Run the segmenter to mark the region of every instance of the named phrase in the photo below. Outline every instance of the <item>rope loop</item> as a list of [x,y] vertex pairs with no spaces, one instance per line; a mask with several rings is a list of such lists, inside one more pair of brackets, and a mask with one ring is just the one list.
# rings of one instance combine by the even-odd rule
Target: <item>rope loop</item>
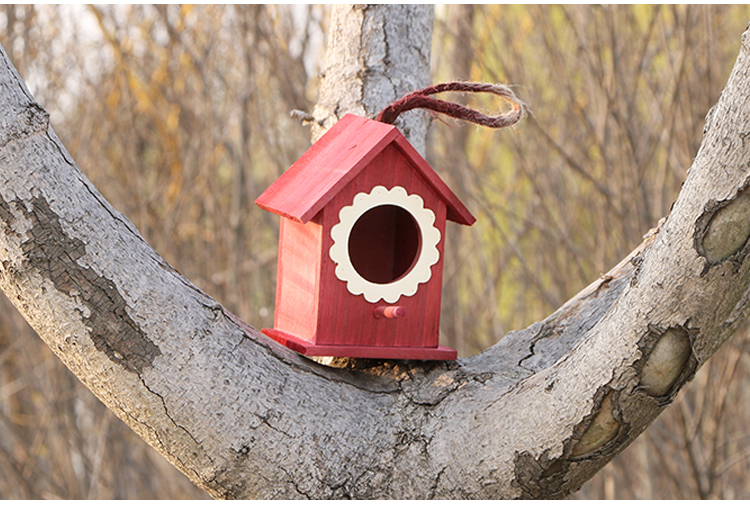
[[[434,111],[455,118],[491,128],[501,128],[510,126],[517,123],[530,111],[527,105],[520,100],[511,89],[504,85],[496,84],[469,82],[448,82],[431,86],[411,93],[392,103],[379,113],[375,120],[389,124],[394,124],[399,114],[413,109],[420,108]],[[432,95],[449,91],[480,93],[489,93],[499,96],[511,105],[511,111],[494,116],[487,115],[463,105],[434,98]]]

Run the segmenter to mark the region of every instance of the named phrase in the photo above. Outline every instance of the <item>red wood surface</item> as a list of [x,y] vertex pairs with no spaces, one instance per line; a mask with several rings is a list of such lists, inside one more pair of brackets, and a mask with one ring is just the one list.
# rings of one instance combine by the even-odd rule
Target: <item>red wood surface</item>
[[[443,251],[446,214],[446,205],[404,156],[398,146],[391,144],[386,148],[324,208],[321,222],[324,230],[323,242],[318,322],[314,344],[319,345],[363,345],[385,347],[420,347],[435,348],[438,344],[442,283]],[[328,254],[333,241],[330,236],[331,228],[339,222],[338,213],[342,207],[351,205],[354,195],[363,191],[368,192],[378,184],[390,189],[394,186],[401,186],[410,194],[418,194],[424,201],[425,206],[436,214],[435,226],[441,233],[441,239],[437,246],[440,256],[438,262],[431,267],[432,275],[428,282],[420,284],[414,296],[403,296],[395,303],[387,303],[382,300],[376,303],[368,303],[362,295],[354,296],[346,289],[346,283],[338,279],[334,273],[335,265]],[[373,317],[374,307],[387,305],[403,306],[407,316],[397,320],[379,320]]]
[[268,211],[305,222],[312,218],[387,145],[400,134],[396,127],[347,114],[328,131],[256,200],[256,204]]
[[327,345],[322,346],[311,343],[284,332],[273,329],[263,329],[262,333],[296,351],[307,356],[321,356],[344,357],[379,359],[406,359],[429,360],[455,360],[457,356],[457,351],[441,345],[434,348],[382,347],[372,346],[359,346],[353,345],[345,346],[337,345],[333,346]]
[[421,176],[430,184],[446,204],[448,212],[447,219],[451,221],[469,226],[475,223],[476,219],[467,208],[456,196],[447,185],[422,157],[414,147],[401,135],[394,140],[394,144],[398,146],[404,156],[408,158],[420,172]]
[[373,314],[375,318],[380,319],[397,319],[402,318],[406,316],[406,309],[401,306],[376,306],[373,310]]
[[318,309],[321,252],[323,232],[321,225],[313,221],[304,224],[282,217],[280,226],[275,315],[274,326],[303,338],[314,340]]
[[[280,235],[275,325],[267,334],[303,354],[326,356],[410,359],[455,359],[456,351],[438,345],[445,225],[447,219],[469,225],[476,220],[431,168],[394,127],[347,114],[255,201],[259,206],[282,216]],[[411,195],[419,195],[424,201],[424,206],[436,213],[435,226],[442,234],[438,245],[439,261],[431,267],[430,281],[421,283],[413,296],[403,296],[395,303],[369,303],[360,295],[351,295],[345,283],[335,276],[335,265],[328,254],[333,242],[330,236],[331,228],[338,223],[340,209],[351,204],[356,193],[371,191],[377,185],[390,189],[400,185]],[[381,242],[384,252],[355,244],[350,252],[355,267],[364,267],[370,281],[385,283],[407,272],[415,250],[421,251],[421,241],[415,238],[414,227],[388,208],[374,213],[365,227],[374,231],[358,237],[364,242]],[[377,318],[375,310],[384,307],[400,312],[391,319]],[[403,246],[387,240],[389,236],[398,240]]]
[[448,219],[462,224],[471,225],[476,219],[435,172],[394,126],[347,114],[307,151],[256,200],[256,204],[265,210],[306,223],[311,219],[376,157],[384,147],[394,142],[416,170],[443,200],[449,209]]

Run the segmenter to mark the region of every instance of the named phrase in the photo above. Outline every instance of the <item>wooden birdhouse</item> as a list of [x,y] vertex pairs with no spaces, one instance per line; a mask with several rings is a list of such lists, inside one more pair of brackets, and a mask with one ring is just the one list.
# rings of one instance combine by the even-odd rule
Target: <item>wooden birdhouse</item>
[[439,345],[438,338],[446,219],[469,226],[476,220],[395,126],[348,114],[339,121],[255,201],[260,207],[281,216],[274,329],[263,330],[265,334],[304,355],[403,359],[456,359],[456,351]]

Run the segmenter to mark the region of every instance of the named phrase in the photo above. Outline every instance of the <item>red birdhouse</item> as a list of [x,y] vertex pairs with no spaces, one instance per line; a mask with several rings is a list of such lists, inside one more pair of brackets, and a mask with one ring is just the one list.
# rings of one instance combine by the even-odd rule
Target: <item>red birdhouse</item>
[[456,351],[438,344],[445,230],[446,220],[470,226],[476,219],[394,126],[347,114],[266,190],[255,202],[262,208],[281,216],[274,329],[263,330],[267,335],[304,355],[404,359],[456,359]]

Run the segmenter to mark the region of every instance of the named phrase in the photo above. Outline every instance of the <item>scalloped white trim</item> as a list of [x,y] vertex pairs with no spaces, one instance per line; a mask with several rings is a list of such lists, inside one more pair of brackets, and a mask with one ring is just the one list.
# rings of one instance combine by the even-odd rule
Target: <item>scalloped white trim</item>
[[[382,186],[375,186],[370,193],[361,192],[354,197],[352,205],[343,207],[339,213],[340,222],[331,229],[333,244],[329,251],[331,259],[336,263],[335,274],[339,279],[347,284],[347,290],[354,295],[363,295],[368,302],[375,303],[382,299],[390,304],[394,303],[402,296],[411,296],[415,294],[420,283],[428,282],[432,275],[431,267],[438,262],[440,256],[437,246],[441,238],[441,232],[434,226],[435,218],[434,212],[424,206],[423,199],[417,195],[409,195],[404,188],[397,186],[389,190]],[[357,220],[368,210],[381,205],[396,205],[408,211],[413,217],[419,228],[421,236],[421,250],[413,267],[408,273],[397,280],[386,284],[377,284],[364,279],[354,268],[349,256],[348,247],[350,233]]]

